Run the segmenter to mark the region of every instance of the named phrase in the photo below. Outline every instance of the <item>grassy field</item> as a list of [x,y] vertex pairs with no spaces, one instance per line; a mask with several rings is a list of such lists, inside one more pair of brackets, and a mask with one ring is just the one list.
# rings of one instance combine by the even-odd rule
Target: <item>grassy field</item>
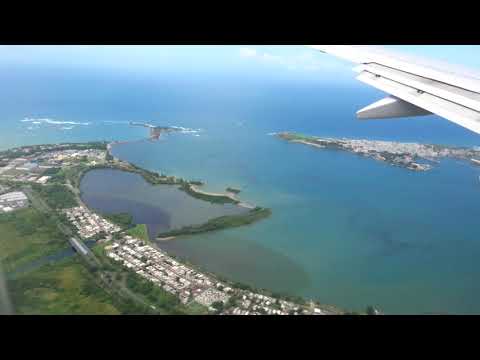
[[[50,265],[46,265],[28,272],[16,274],[15,278],[8,281],[8,286],[11,299],[17,313],[24,314],[116,314],[120,312],[110,297],[102,288],[98,287],[88,270],[75,257]],[[70,246],[64,234],[58,230],[55,221],[52,217],[33,208],[29,208],[6,214],[0,215],[0,259],[3,269],[7,274],[26,264],[67,248]]]
[[65,185],[56,184],[41,186],[35,183],[32,187],[34,191],[36,191],[52,209],[61,209],[70,208],[78,206],[78,204],[74,195]]
[[131,236],[144,241],[146,244],[150,243],[150,239],[148,233],[147,226],[144,224],[139,224],[134,227],[128,230],[127,233]]
[[55,224],[54,220],[34,209],[29,208],[6,214],[0,214],[0,261],[3,267],[3,270],[7,272],[12,271],[17,267],[28,263],[34,260],[53,253],[69,246],[64,234],[59,231]]
[[122,313],[114,304],[112,297],[106,292],[95,284],[90,273],[79,260],[77,256],[52,265],[46,265],[32,272],[20,276],[14,280],[10,280],[8,284],[12,302],[17,314],[91,314],[114,315]]
[[116,214],[101,214],[102,217],[111,222],[119,226],[124,230],[134,227],[133,218],[130,214],[126,213],[118,213]]
[[[17,313],[26,314],[182,314],[205,313],[205,309],[199,306],[185,307],[180,305],[177,300],[159,288],[153,288],[142,280],[137,283],[131,279],[127,286],[127,272],[113,270],[108,272],[112,278],[119,278],[120,281],[110,281],[113,291],[99,280],[100,273],[92,270],[83,263],[79,257],[75,256],[52,264],[48,264],[23,273],[19,273],[9,279],[8,285],[13,304]],[[8,273],[35,260],[69,247],[64,235],[55,227],[55,221],[46,214],[31,208],[0,216],[0,259],[4,271]],[[118,295],[119,286],[128,288],[137,295],[133,296],[158,307],[155,311],[136,301]],[[98,257],[105,259],[101,246],[95,246],[94,251]]]
[[64,177],[76,188],[80,187],[81,180],[84,174],[88,171],[90,167],[85,165],[86,164],[78,164],[78,165],[67,168],[62,169]]

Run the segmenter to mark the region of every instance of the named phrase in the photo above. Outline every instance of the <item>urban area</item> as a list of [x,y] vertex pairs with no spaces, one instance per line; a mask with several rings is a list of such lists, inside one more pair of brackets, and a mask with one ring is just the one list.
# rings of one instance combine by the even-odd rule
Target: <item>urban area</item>
[[460,148],[437,145],[413,143],[404,143],[388,141],[365,140],[359,139],[346,139],[324,138],[305,136],[293,133],[284,132],[275,134],[275,135],[284,140],[296,143],[301,143],[319,148],[341,150],[350,152],[380,161],[386,162],[392,165],[403,167],[410,170],[419,171],[426,171],[431,169],[435,163],[438,163],[441,158],[453,158],[470,161],[476,165],[480,165],[480,149],[475,147],[473,148]]

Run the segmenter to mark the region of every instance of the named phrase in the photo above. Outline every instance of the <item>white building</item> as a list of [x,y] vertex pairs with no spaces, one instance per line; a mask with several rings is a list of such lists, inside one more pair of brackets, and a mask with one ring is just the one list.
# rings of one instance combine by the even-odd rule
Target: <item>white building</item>
[[22,192],[11,192],[1,195],[0,196],[0,202],[4,202],[21,201],[25,201],[27,200],[27,196]]

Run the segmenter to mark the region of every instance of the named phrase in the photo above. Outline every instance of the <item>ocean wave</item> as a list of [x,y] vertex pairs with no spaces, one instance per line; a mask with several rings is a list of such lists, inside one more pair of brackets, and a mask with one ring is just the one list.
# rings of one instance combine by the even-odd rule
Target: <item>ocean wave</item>
[[187,128],[179,126],[170,126],[170,128],[174,129],[179,130],[179,132],[186,134],[198,134],[198,133],[203,131],[203,129],[195,129]]
[[128,125],[131,123],[128,121],[103,121],[104,124],[113,124],[111,125],[118,124],[123,124]]
[[37,124],[41,124],[43,123],[53,125],[72,125],[77,126],[75,125],[87,126],[91,124],[90,122],[84,122],[64,121],[60,121],[49,118],[25,118],[20,122],[32,123]]

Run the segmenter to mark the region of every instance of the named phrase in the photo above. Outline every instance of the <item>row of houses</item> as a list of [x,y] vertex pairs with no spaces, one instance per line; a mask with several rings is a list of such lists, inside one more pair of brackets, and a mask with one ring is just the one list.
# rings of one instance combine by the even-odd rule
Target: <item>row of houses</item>
[[179,262],[162,251],[128,235],[125,235],[120,239],[105,247],[108,257],[133,271],[140,276],[152,282],[166,291],[179,297],[180,301],[185,304],[194,301],[207,307],[213,312],[226,315],[322,315],[327,313],[312,304],[302,305],[247,290],[239,289],[219,281],[215,277],[202,273],[195,269]]
[[107,255],[113,260],[121,263],[128,268],[134,271],[139,275],[151,281],[162,288],[166,291],[179,297],[182,303],[187,303],[195,301],[208,307],[217,302],[226,303],[230,297],[229,292],[229,288],[225,286],[221,287],[219,282],[212,278],[192,268],[180,263],[163,252],[157,249],[129,236],[125,237],[106,247]]
[[103,233],[110,236],[122,230],[120,227],[109,222],[103,218],[96,214],[92,212],[84,206],[80,206],[78,207],[62,210],[67,217],[71,224],[75,226],[79,234],[82,238],[87,239],[92,237],[98,234]]

